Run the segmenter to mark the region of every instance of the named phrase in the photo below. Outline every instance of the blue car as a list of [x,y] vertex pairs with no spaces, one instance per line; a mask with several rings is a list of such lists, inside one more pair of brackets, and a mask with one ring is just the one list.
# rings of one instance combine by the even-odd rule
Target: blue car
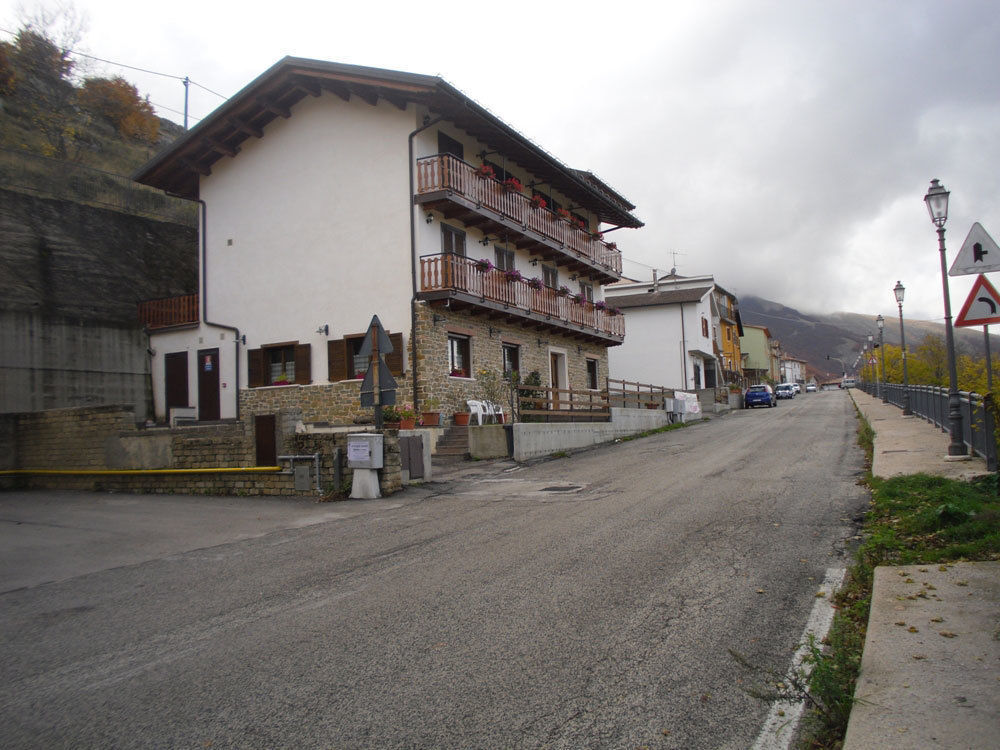
[[774,407],[776,404],[776,397],[770,386],[766,384],[748,386],[744,396],[744,408],[750,408],[754,406],[763,406]]

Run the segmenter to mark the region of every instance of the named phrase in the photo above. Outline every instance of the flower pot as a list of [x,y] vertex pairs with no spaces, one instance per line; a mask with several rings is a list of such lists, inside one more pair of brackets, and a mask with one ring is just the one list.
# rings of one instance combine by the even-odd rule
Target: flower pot
[[397,430],[400,429],[400,422],[385,422],[383,425],[383,429],[393,429]]
[[468,426],[470,418],[470,413],[466,412],[459,412],[454,414],[454,424],[457,426]]
[[422,421],[424,426],[440,426],[440,412],[432,411],[430,412],[422,412]]
[[399,424],[399,429],[404,430],[410,430],[414,429],[416,425],[416,421],[415,417],[413,418],[402,418]]

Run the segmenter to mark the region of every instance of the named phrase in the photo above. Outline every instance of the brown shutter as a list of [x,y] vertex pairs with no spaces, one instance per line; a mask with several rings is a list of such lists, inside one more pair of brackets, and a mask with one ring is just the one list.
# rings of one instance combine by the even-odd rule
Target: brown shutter
[[260,387],[268,385],[265,378],[266,367],[265,366],[265,353],[263,349],[247,350],[248,366],[248,387]]
[[311,383],[311,344],[296,344],[294,348],[295,372],[295,384],[307,384]]
[[387,355],[385,359],[391,373],[395,376],[402,376],[404,373],[405,350],[403,344],[402,333],[392,333],[388,335],[393,348],[393,352]]
[[328,340],[328,381],[335,382],[347,379],[347,344],[346,339]]

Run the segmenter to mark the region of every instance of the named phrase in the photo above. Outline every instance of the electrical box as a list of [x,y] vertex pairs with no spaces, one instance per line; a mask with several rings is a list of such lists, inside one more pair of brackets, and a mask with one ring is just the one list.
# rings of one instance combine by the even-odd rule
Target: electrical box
[[347,446],[347,457],[348,467],[354,469],[383,469],[383,435],[378,433],[357,433],[348,435]]

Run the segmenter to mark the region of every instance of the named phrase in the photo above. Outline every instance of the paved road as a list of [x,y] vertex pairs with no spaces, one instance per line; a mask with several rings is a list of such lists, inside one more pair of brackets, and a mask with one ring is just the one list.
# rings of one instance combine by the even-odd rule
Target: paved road
[[742,411],[685,429],[507,471],[508,464],[473,464],[465,481],[441,482],[382,501],[352,501],[343,516],[242,539],[88,572],[73,578],[9,591],[0,598],[0,730],[6,747],[208,747],[747,748],[760,728],[767,708],[740,691],[744,676],[726,649],[785,670],[827,568],[844,566],[843,550],[866,499],[856,482],[862,459],[854,443],[855,415],[846,393],[803,394],[772,409]]

